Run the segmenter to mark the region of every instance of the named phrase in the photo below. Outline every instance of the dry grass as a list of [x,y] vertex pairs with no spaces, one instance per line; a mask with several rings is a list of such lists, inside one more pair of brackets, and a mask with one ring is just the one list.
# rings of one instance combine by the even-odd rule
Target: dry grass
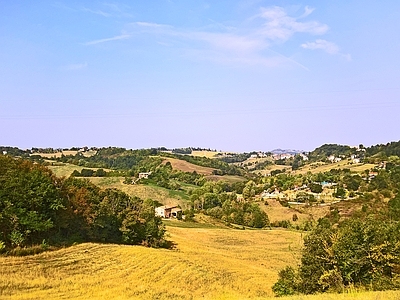
[[291,171],[291,166],[282,165],[278,165],[272,164],[274,165],[269,165],[263,170],[254,170],[253,172],[261,175],[266,176],[270,175],[272,171],[278,170],[283,171]]
[[131,185],[123,184],[124,178],[122,177],[90,177],[89,180],[98,186],[104,188],[115,188],[121,190],[131,196],[136,196],[142,199],[151,199],[156,200],[166,205],[181,205],[184,209],[186,201],[178,192],[171,191],[160,187],[139,184]]
[[225,181],[231,183],[247,181],[246,180],[245,178],[241,176],[231,175],[208,175],[210,176],[206,176],[207,180],[214,181]]
[[84,167],[74,165],[65,163],[67,164],[65,164],[52,166],[47,166],[56,176],[61,177],[69,177],[75,169],[76,170],[80,172]]
[[300,169],[293,172],[291,173],[296,174],[305,174],[308,172],[315,174],[315,173],[331,171],[329,170],[333,169],[350,169],[351,171],[358,172],[362,172],[368,169],[372,169],[377,166],[373,164],[366,164],[358,163],[360,164],[355,164],[350,161],[346,160],[345,160],[335,163],[315,163],[308,165],[307,165]]
[[271,223],[272,222],[287,220],[291,222],[292,222],[292,218],[295,213],[298,217],[298,221],[292,223],[295,224],[299,224],[303,222],[311,219],[310,215],[304,212],[302,213],[295,209],[287,207],[282,206],[277,200],[273,199],[269,199],[265,201],[267,201],[268,205],[266,205],[260,204],[261,209],[266,212]]
[[208,151],[204,150],[205,151],[192,151],[191,156],[204,157],[211,158],[215,158],[219,153],[224,154],[223,152]]
[[42,157],[43,158],[59,158],[61,157],[63,153],[61,152],[58,152],[54,153],[34,153],[30,155],[38,155]]
[[107,245],[97,244],[83,244],[53,252],[44,253],[29,257],[0,257],[0,298],[15,299],[130,299],[239,299],[272,296],[271,285],[276,281],[278,270],[288,264],[294,265],[298,258],[301,245],[300,234],[287,231],[275,231],[190,228],[183,228],[168,226],[169,239],[176,243],[176,250],[152,249],[136,246]]
[[199,174],[206,175],[211,175],[212,173],[215,169],[207,167],[200,166],[181,160],[173,158],[165,158],[164,163],[169,162],[171,163],[173,169],[179,170],[185,172],[191,172],[195,171]]
[[[278,271],[286,265],[295,266],[298,261],[302,244],[301,234],[282,230],[239,230],[215,228],[185,228],[182,222],[170,221],[167,228],[170,240],[175,243],[176,248],[172,250],[146,248],[139,246],[130,246],[88,243],[28,257],[0,257],[0,299],[7,299],[274,299],[271,287],[276,280]],[[354,299],[399,299],[400,292],[390,292],[374,293],[355,293],[339,295],[331,294],[282,298],[287,300]]]
[[[68,177],[72,174],[74,170],[81,172],[82,169],[91,169],[95,171],[100,168],[89,168],[75,165],[66,163],[55,163],[58,165],[53,165],[47,166],[56,176],[61,177]],[[107,171],[107,172],[112,170],[106,169],[103,170]]]

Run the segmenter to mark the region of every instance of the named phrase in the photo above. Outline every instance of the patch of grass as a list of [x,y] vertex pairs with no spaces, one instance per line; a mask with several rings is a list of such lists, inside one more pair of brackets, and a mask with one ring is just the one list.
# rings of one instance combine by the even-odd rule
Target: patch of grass
[[[0,257],[0,299],[156,299],[275,299],[271,287],[278,277],[278,271],[287,265],[296,266],[299,260],[302,241],[300,233],[282,230],[240,230],[217,228],[192,228],[176,226],[171,222],[167,223],[168,238],[175,246],[172,250],[147,248],[138,246],[87,243],[27,257]],[[400,291],[389,291],[385,292],[353,292],[345,294],[331,294],[285,297],[280,299],[291,300],[309,300],[386,299],[390,300],[399,299]]]
[[195,171],[199,174],[204,175],[211,175],[215,169],[213,168],[200,166],[187,162],[186,161],[174,158],[164,158],[163,164],[164,163],[170,162],[173,169],[182,171],[183,172],[188,172],[193,173],[191,172]]
[[237,299],[272,296],[271,285],[277,278],[277,271],[286,264],[294,265],[299,256],[301,244],[300,235],[292,232],[274,231],[242,231],[230,229],[210,228],[183,228],[175,226],[167,226],[169,238],[175,246],[175,250],[153,249],[136,246],[130,246],[88,243],[28,257],[0,257],[0,298],[15,299],[66,299],[131,299],[216,299],[220,298]]
[[246,178],[242,177],[243,176],[227,175],[222,175],[224,176],[218,175],[210,175],[205,177],[208,178],[206,179],[213,181],[225,181],[229,183],[241,182],[246,181]]
[[377,166],[373,164],[366,164],[358,163],[360,164],[355,164],[350,161],[346,160],[345,160],[335,163],[323,163],[321,162],[317,163],[313,163],[305,166],[291,173],[296,174],[305,174],[308,172],[310,172],[314,174],[321,172],[321,173],[329,171],[332,169],[349,169],[352,171],[361,173],[362,172],[368,169],[372,169]]
[[191,155],[194,156],[200,157],[215,158],[219,153],[223,154],[223,152],[219,152],[203,150],[201,151],[192,151]]
[[219,227],[210,223],[201,223],[194,221],[196,222],[188,222],[171,219],[164,219],[163,222],[166,226],[170,227],[187,228],[204,228],[202,229],[211,228],[221,228],[223,227]]
[[114,188],[119,189],[131,196],[135,196],[144,199],[152,199],[164,204],[181,205],[183,209],[186,209],[186,205],[188,198],[187,194],[183,191],[173,191],[154,185],[150,185],[138,184],[128,185],[123,183],[125,177],[90,177],[89,180],[95,184],[103,188]]
[[[82,169],[90,169],[95,171],[99,169],[100,168],[91,168],[65,163],[54,162],[53,165],[46,166],[57,176],[60,177],[68,177],[72,174],[74,170],[81,172]],[[107,169],[103,169],[106,171],[110,171],[112,170]]]

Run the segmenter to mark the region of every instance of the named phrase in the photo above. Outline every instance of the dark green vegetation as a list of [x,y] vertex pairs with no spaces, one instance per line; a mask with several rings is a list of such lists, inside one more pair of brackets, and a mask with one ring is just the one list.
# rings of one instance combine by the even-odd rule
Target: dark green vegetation
[[91,241],[137,244],[142,243],[154,246],[160,246],[163,242],[164,228],[160,219],[154,216],[154,205],[150,202],[145,202],[137,198],[132,198],[118,190],[108,189],[102,190],[88,181],[71,177],[67,179],[56,178],[46,167],[21,159],[15,159],[8,156],[0,156],[0,240],[2,251],[18,247],[22,247],[37,244],[69,244],[74,242]]
[[[319,219],[316,227],[305,237],[303,253],[300,266],[298,270],[288,267],[280,271],[278,281],[272,289],[278,296],[302,293],[308,294],[329,291],[340,292],[350,287],[361,287],[374,290],[395,289],[400,288],[400,166],[392,165],[388,168],[380,171],[378,175],[365,185],[365,189],[374,193],[366,193],[357,200],[363,204],[361,210],[342,220],[336,211],[332,211],[325,218]],[[355,179],[354,186],[352,180],[347,178],[352,189],[358,189],[360,179]],[[385,194],[391,199],[385,202]]]

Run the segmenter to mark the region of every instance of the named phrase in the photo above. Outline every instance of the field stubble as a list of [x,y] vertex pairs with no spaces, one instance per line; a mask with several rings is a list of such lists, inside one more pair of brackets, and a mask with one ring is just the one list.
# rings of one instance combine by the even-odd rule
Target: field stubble
[[[299,259],[302,242],[301,233],[281,230],[239,230],[216,228],[186,228],[172,220],[168,227],[168,237],[176,246],[172,250],[154,249],[137,246],[86,243],[52,252],[26,257],[0,257],[0,299],[200,299],[273,299],[271,286],[277,279],[278,271],[286,265],[295,266]],[[336,299],[399,299],[400,292],[383,292],[381,293],[359,293],[339,295],[296,296],[282,299],[299,300]]]

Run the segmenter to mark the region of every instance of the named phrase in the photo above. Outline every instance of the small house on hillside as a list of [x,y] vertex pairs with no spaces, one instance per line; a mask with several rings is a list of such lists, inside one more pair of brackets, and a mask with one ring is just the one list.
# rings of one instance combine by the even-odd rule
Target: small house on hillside
[[157,216],[159,216],[163,218],[177,218],[180,216],[182,216],[182,209],[175,205],[164,205],[166,206],[162,206],[155,208],[156,217]]
[[138,179],[140,179],[145,178],[143,179],[148,179],[149,175],[151,175],[151,172],[142,172],[138,174]]

